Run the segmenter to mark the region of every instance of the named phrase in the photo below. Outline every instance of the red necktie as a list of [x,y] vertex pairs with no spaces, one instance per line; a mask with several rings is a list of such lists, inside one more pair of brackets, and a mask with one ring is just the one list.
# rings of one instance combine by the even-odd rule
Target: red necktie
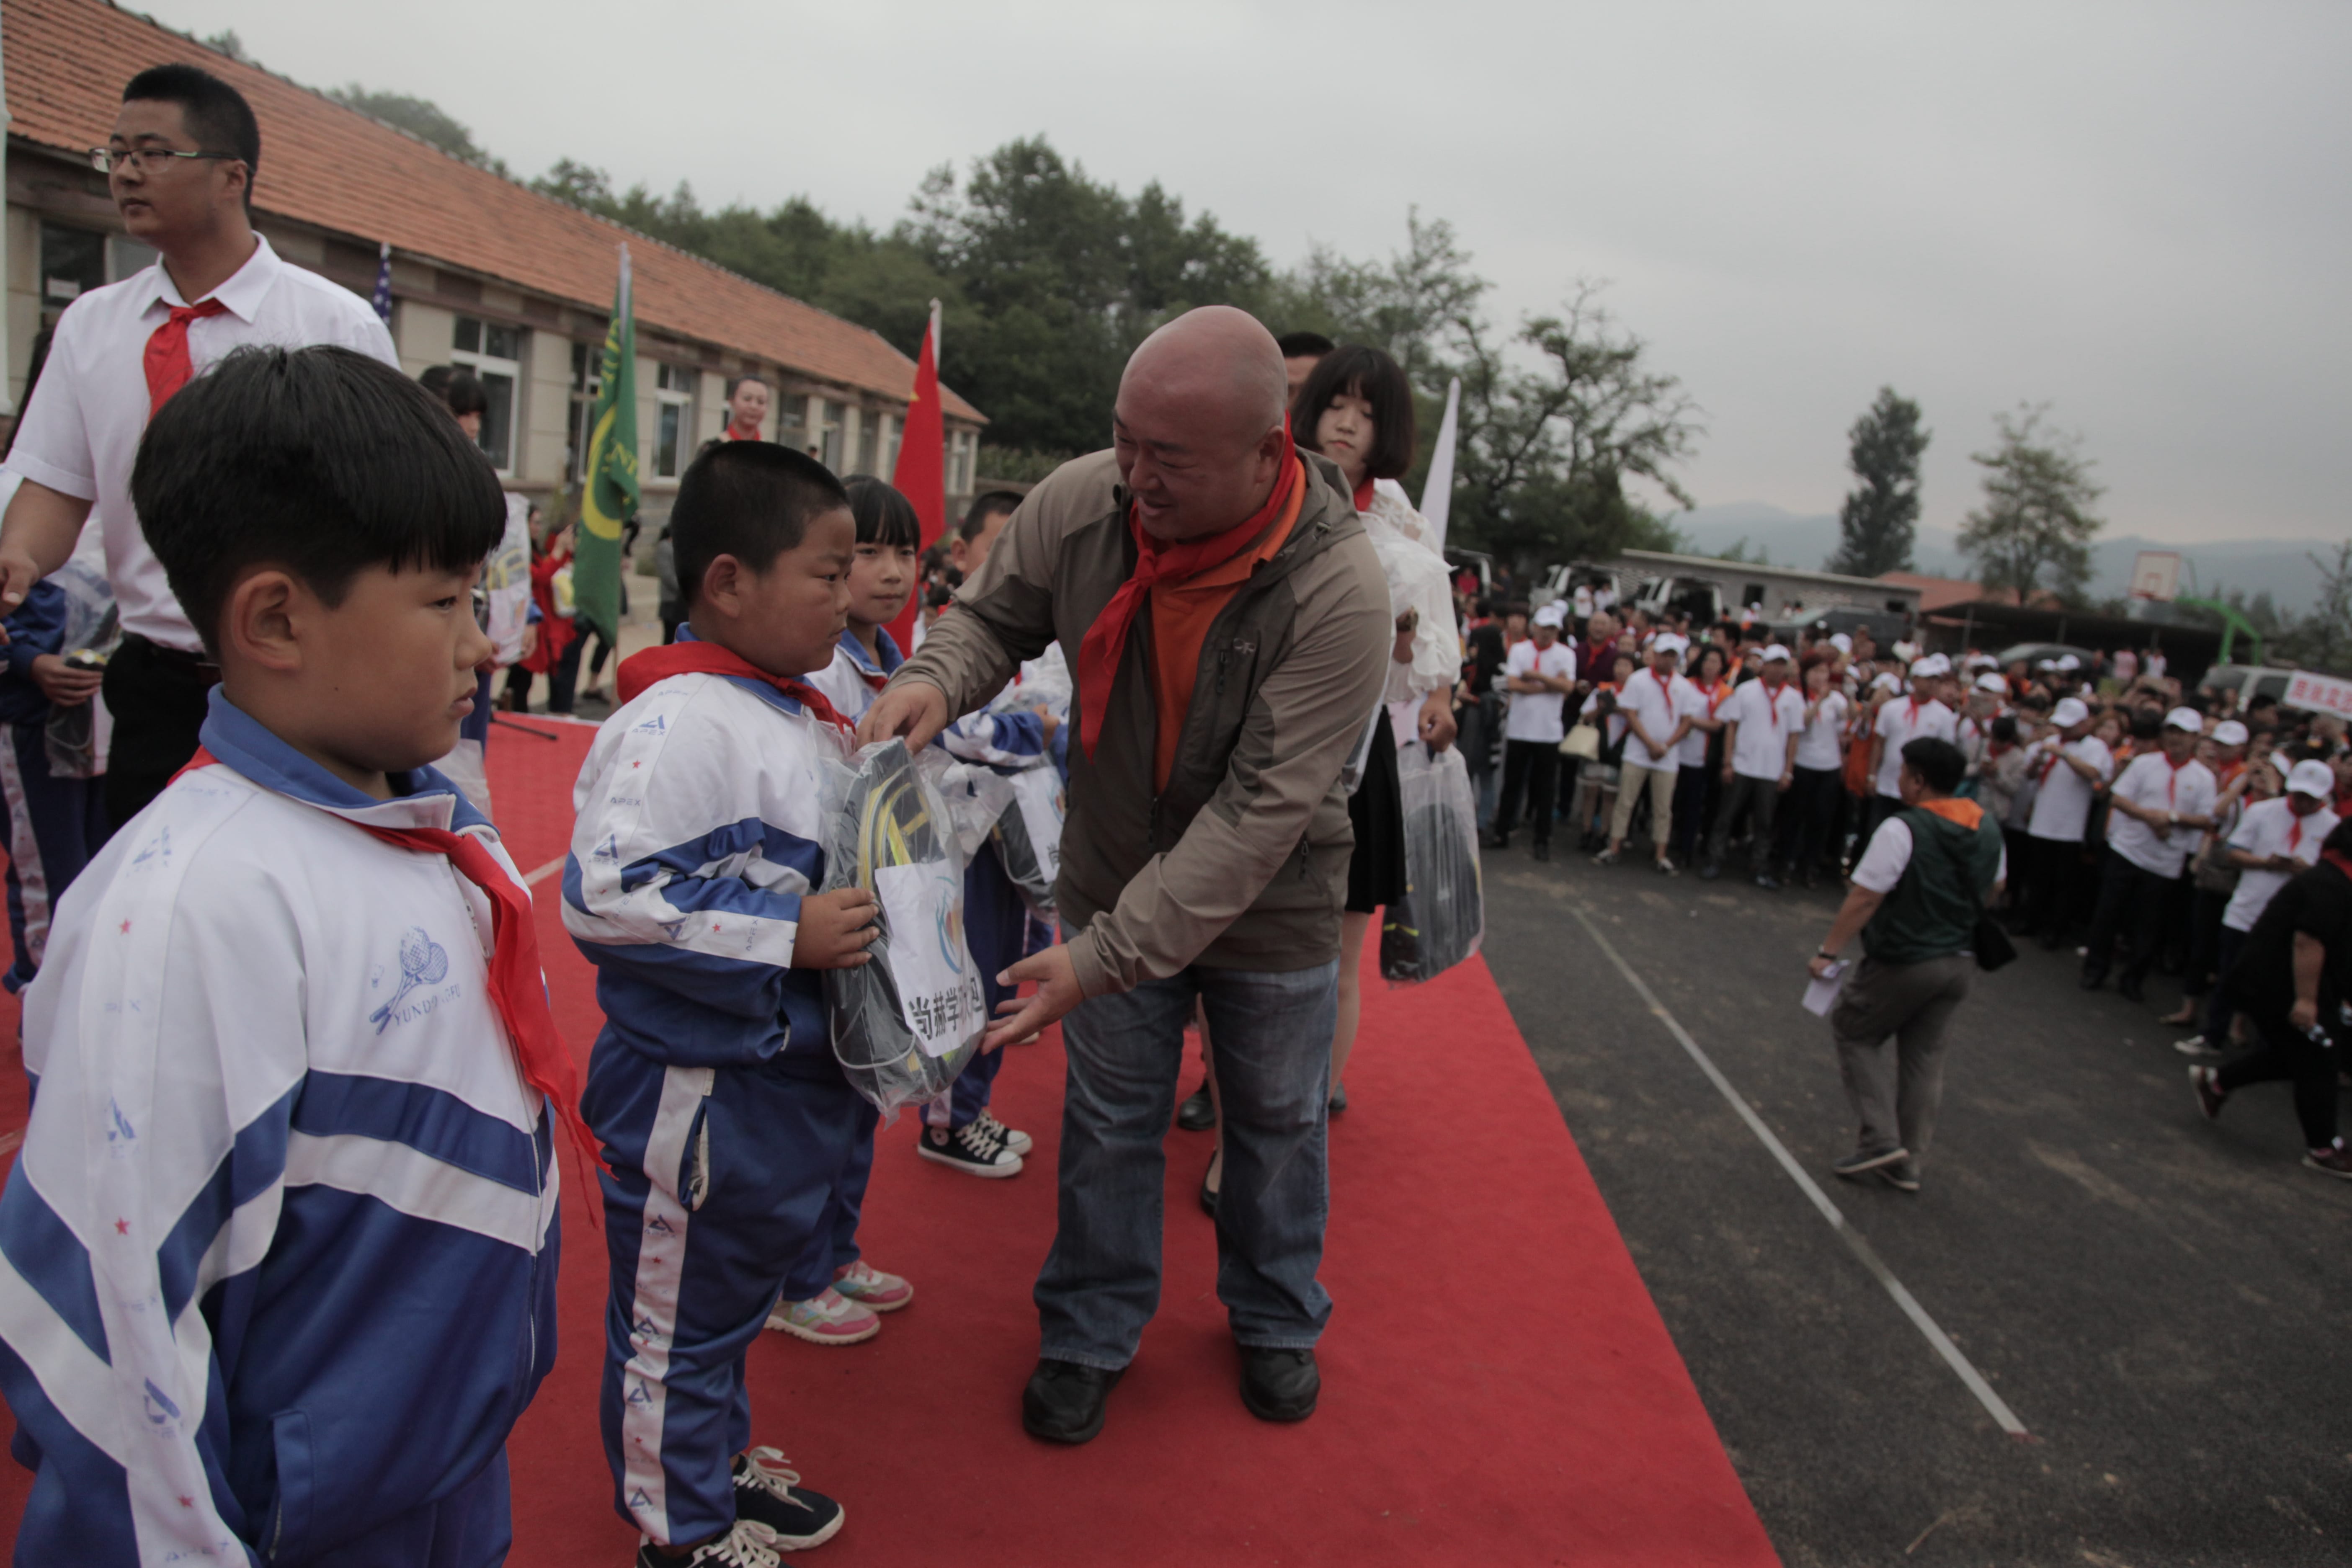
[[1108,711],[1110,691],[1121,663],[1128,635],[1152,589],[1162,583],[1181,584],[1228,562],[1264,533],[1286,508],[1294,491],[1304,483],[1304,468],[1295,455],[1286,415],[1280,472],[1265,504],[1256,513],[1223,532],[1176,542],[1162,542],[1142,530],[1129,508],[1128,523],[1139,552],[1134,571],[1097,616],[1081,643],[1078,674],[1081,689],[1080,736],[1084,754],[1091,758]]
[[195,320],[225,313],[228,308],[217,299],[208,298],[193,306],[170,306],[168,321],[151,334],[143,353],[144,372],[150,393],[150,418],[194,375],[188,343],[189,325]]
[[760,680],[799,701],[811,717],[847,731],[854,727],[817,689],[800,679],[770,674],[718,644],[698,640],[647,647],[622,662],[616,675],[617,697],[624,705],[660,680],[683,673],[710,673]]

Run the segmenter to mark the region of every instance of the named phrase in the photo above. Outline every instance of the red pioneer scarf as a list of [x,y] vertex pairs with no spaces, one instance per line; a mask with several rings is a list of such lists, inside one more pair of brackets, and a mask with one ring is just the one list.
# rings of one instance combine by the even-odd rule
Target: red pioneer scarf
[[194,375],[188,341],[189,325],[195,320],[225,313],[229,308],[216,299],[205,299],[195,305],[170,306],[167,321],[154,330],[143,348],[143,369],[151,396],[150,418]]
[[[490,998],[513,1046],[519,1072],[526,1086],[550,1101],[577,1155],[593,1166],[604,1164],[595,1142],[578,1110],[581,1089],[577,1064],[552,1020],[528,891],[507,873],[478,836],[427,827],[398,828],[352,823],[380,840],[415,852],[445,856],[455,871],[487,895],[492,908],[493,953],[488,968]],[[181,773],[214,765],[220,761],[201,746]]]
[[1108,700],[1132,626],[1153,587],[1180,584],[1227,563],[1255,541],[1286,508],[1295,491],[1304,483],[1304,467],[1295,453],[1286,416],[1279,474],[1263,508],[1225,531],[1191,540],[1164,543],[1148,533],[1135,521],[1131,505],[1127,521],[1139,552],[1133,572],[1096,618],[1082,641],[1078,670],[1081,702],[1080,741],[1085,754],[1091,760],[1108,710]]
[[709,673],[759,680],[798,700],[811,717],[846,731],[854,727],[816,689],[797,679],[770,674],[718,644],[699,639],[648,647],[620,664],[616,678],[618,700],[624,705],[660,680],[683,673]]

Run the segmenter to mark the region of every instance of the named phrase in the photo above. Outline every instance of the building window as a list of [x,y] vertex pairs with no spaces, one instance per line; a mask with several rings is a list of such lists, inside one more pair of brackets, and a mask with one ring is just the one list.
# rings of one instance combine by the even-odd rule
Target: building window
[[899,450],[903,441],[904,421],[902,416],[893,416],[886,414],[876,416],[883,422],[883,454],[877,473],[886,476],[895,475]]
[[568,480],[576,483],[583,479],[592,429],[595,399],[601,391],[602,345],[573,341],[571,346],[571,372],[565,474]]
[[695,390],[700,379],[698,371],[664,363],[657,368],[656,395],[656,413],[653,478],[677,479],[691,458]]
[[470,368],[481,383],[486,403],[478,443],[500,476],[513,475],[520,395],[523,381],[521,361],[526,334],[523,330],[462,316],[457,318],[453,343],[452,363]]
[[822,402],[822,422],[819,433],[820,441],[817,455],[825,467],[838,475],[841,471],[845,434],[844,426],[846,411],[845,404],[830,399]]
[[63,310],[83,293],[106,284],[105,236],[99,232],[45,223],[40,224],[40,306],[44,324],[53,324]]
[[976,437],[972,431],[952,431],[948,437],[946,489],[950,494],[965,495],[971,490]]
[[859,413],[859,431],[857,472],[879,476],[883,471],[878,466],[882,416],[873,409],[860,408]]
[[783,395],[777,399],[777,442],[798,451],[805,451],[807,447],[807,424],[809,399],[806,395]]

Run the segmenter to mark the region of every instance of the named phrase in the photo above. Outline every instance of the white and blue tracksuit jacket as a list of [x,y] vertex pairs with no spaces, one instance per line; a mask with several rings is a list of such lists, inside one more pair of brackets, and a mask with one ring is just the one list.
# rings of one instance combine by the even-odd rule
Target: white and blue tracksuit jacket
[[821,821],[824,770],[847,756],[846,739],[764,681],[695,672],[659,680],[604,722],[574,794],[578,822],[564,874],[564,924],[596,970],[606,1025],[594,1048],[582,1109],[609,1156],[603,1184],[611,1276],[601,1420],[619,1511],[658,1543],[697,1540],[729,1528],[735,1515],[730,1461],[752,1440],[742,1358],[796,1266],[824,1230],[841,1173],[855,1155],[865,1102],[849,1088],[833,1056],[819,973],[791,968],[802,899],[824,885]]
[[[110,842],[62,900],[41,973],[26,993],[25,1049],[37,1096],[22,1153],[0,1201],[0,1383],[18,1421],[17,1456],[37,1472],[16,1546],[18,1563],[97,1564],[428,1562],[461,1568],[495,1562],[505,1547],[503,1444],[554,1358],[557,1187],[546,1102],[525,1086],[487,987],[492,906],[442,858],[380,842],[354,823],[478,833],[514,876],[493,830],[432,770],[406,775],[404,797],[371,800],[298,754],[215,692],[203,742],[222,763],[184,774]],[[370,1543],[428,1541],[472,1538],[478,1552],[371,1553]]]
[[102,773],[86,777],[61,776],[51,768],[47,730],[53,705],[31,676],[33,663],[39,656],[60,653],[79,621],[86,623],[91,612],[87,602],[79,607],[63,584],[77,567],[35,584],[18,608],[0,622],[8,638],[0,647],[0,800],[8,857],[4,886],[13,958],[0,976],[0,987],[19,994],[38,970],[57,901],[109,837]]

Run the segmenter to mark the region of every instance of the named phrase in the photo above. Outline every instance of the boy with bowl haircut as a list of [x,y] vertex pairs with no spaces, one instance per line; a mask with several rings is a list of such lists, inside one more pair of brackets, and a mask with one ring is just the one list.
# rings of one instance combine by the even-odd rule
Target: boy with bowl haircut
[[415,383],[362,353],[318,347],[240,349],[161,407],[143,437],[131,488],[149,543],[220,671],[196,759],[107,845],[63,899],[42,971],[26,993],[25,1057],[38,1090],[22,1155],[0,1200],[0,1376],[36,1475],[16,1547],[18,1562],[111,1564],[187,1562],[489,1568],[510,1543],[505,1440],[554,1358],[557,1220],[554,1124],[572,1104],[576,1073],[549,1016],[525,888],[491,829],[427,763],[449,750],[488,649],[468,592],[505,510],[488,463]]
[[634,655],[619,669],[620,707],[599,731],[574,793],[578,819],[564,877],[564,925],[595,968],[605,1022],[591,1060],[583,1110],[609,1155],[604,1184],[610,1277],[601,1425],[619,1510],[644,1532],[639,1568],[674,1563],[745,1568],[831,1538],[844,1518],[837,1502],[801,1489],[775,1448],[752,1447],[743,1358],[815,1235],[856,1144],[863,1104],[834,1058],[820,971],[867,963],[876,904],[871,891],[816,892],[824,880],[820,779],[851,748],[845,721],[806,676],[829,665],[848,609],[855,525],[841,483],[816,460],[776,444],[740,442],[708,448],[682,478],[669,524],[688,622],[676,643]]

